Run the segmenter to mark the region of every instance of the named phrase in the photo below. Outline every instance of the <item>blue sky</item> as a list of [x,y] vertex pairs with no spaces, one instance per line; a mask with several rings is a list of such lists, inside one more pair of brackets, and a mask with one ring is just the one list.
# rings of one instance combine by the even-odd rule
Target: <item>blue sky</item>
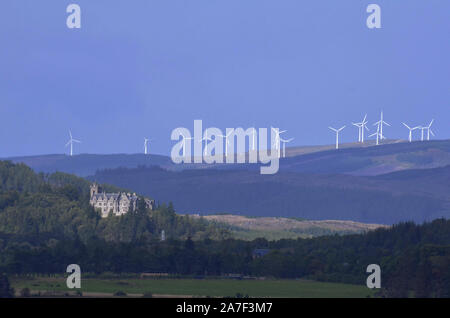
[[[138,0],[128,1],[80,0],[62,1],[2,0],[0,18],[0,157],[67,152],[68,128],[82,143],[75,152],[92,153],[134,153],[142,151],[144,136],[152,137],[151,153],[169,154],[173,143],[170,139],[171,130],[180,126],[192,128],[194,119],[203,119],[204,126],[227,127],[278,127],[289,130],[286,137],[295,137],[294,145],[333,144],[335,136],[327,127],[348,125],[341,135],[341,141],[353,141],[357,136],[357,128],[349,126],[350,122],[359,120],[368,112],[370,125],[377,120],[381,108],[392,127],[385,130],[386,137],[407,138],[408,131],[401,125],[402,120],[415,125],[424,125],[435,117],[434,131],[440,139],[450,138],[450,61],[450,19],[450,2],[445,0],[398,1],[272,0],[183,0],[160,1]],[[366,26],[366,8],[369,3],[378,3],[382,10],[382,30],[369,30]],[[66,6],[71,3],[80,4],[82,11],[82,29],[75,30],[66,28]]]

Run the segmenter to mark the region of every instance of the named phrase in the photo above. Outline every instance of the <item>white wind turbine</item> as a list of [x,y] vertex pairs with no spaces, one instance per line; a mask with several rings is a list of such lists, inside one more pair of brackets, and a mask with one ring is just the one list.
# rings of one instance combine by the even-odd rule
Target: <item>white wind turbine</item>
[[428,128],[427,127],[421,126],[418,128],[421,129],[421,141],[424,141],[424,130]]
[[230,131],[227,135],[219,135],[217,136],[221,137],[225,139],[225,157],[229,156],[228,155],[228,147],[230,143],[230,142],[228,138],[233,132],[234,131]]
[[383,135],[383,125],[391,126],[391,125],[383,120],[383,111],[381,111],[381,116],[380,121],[379,121],[373,124],[379,126],[379,131],[381,141],[382,140],[387,138]]
[[275,149],[276,149],[278,153],[278,157],[279,159],[281,155],[280,146],[280,135],[288,130],[279,131],[278,127],[277,129],[271,127],[272,131],[276,134],[274,144],[275,142]]
[[73,156],[73,145],[74,141],[76,143],[81,143],[81,141],[74,139],[72,136],[71,130],[69,130],[70,139],[69,140],[66,144],[65,146],[68,147],[66,146],[70,145],[70,156]]
[[280,140],[283,144],[283,158],[285,157],[286,151],[286,143],[288,143],[292,141],[293,140],[295,139],[293,138],[291,138],[286,140],[282,138],[280,138]]
[[212,141],[211,137],[209,136],[208,135],[208,129],[205,130],[205,134],[204,136],[201,140],[201,141],[205,141],[204,157],[205,156],[206,158],[207,153],[208,141]]
[[427,138],[428,142],[430,139],[430,132],[431,134],[431,135],[435,136],[435,135],[431,129],[431,127],[434,121],[434,119],[432,119],[430,123],[427,127],[423,127],[427,130]]
[[402,123],[408,130],[409,128],[409,136],[408,138],[409,142],[412,142],[412,132],[417,129],[419,129],[422,127],[418,126],[412,128],[407,125],[408,124]]
[[339,149],[339,135],[340,131],[341,131],[347,126],[343,125],[345,126],[340,127],[342,128],[336,129],[332,127],[329,127],[329,129],[335,131],[336,133],[336,149]]
[[355,126],[358,127],[358,142],[360,142],[364,143],[364,130],[365,128],[368,132],[369,130],[370,129],[366,126],[368,122],[366,121],[367,115],[366,113],[362,121],[358,123],[351,123]]
[[146,138],[144,138],[144,154],[148,154],[148,145],[149,141],[151,141],[150,139]]
[[191,137],[187,137],[182,134],[181,135],[183,138],[182,143],[183,141],[183,148],[182,155],[183,159],[185,157],[186,141],[187,140],[192,140],[195,138]]
[[377,136],[376,137],[376,145],[380,145],[379,144],[380,139],[382,139],[382,136],[380,132],[380,126],[382,125],[378,124],[377,126],[377,130],[373,135],[372,133],[369,137]]

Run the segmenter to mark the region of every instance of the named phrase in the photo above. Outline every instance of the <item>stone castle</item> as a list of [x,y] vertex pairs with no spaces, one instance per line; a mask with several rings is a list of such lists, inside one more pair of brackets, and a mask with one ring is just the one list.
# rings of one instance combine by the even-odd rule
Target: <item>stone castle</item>
[[[101,217],[107,217],[111,211],[116,216],[125,214],[131,211],[135,211],[137,207],[138,196],[134,193],[127,193],[123,192],[113,193],[108,193],[102,192],[102,190],[97,183],[93,183],[90,188],[90,204],[95,208],[101,210]],[[153,210],[154,206],[154,200],[144,198],[145,202],[147,208]]]

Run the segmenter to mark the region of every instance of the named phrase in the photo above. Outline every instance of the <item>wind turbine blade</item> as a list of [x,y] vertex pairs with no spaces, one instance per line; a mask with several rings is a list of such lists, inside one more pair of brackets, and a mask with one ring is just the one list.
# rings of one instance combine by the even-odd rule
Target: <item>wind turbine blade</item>
[[330,129],[336,132],[338,131],[336,129],[332,127],[327,127]]
[[432,119],[428,127],[429,128],[430,128],[434,121],[434,119]]
[[430,131],[431,135],[435,136],[434,132],[430,129]]
[[70,145],[71,141],[70,141],[66,143],[65,147],[68,147],[66,146]]
[[406,128],[411,129],[407,124],[403,123],[402,123]]

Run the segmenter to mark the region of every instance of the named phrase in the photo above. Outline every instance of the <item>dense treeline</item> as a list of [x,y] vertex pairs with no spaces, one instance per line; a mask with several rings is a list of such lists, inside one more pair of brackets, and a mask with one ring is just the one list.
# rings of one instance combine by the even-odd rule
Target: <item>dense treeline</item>
[[[8,273],[62,273],[68,264],[78,263],[85,272],[99,273],[108,272],[122,273],[161,272],[183,275],[224,275],[232,273],[243,275],[283,278],[304,278],[325,281],[365,284],[367,275],[365,271],[368,264],[380,264],[382,273],[382,296],[399,297],[413,296],[422,297],[450,297],[450,221],[441,219],[420,226],[410,223],[399,224],[389,229],[381,229],[366,234],[343,236],[328,236],[311,239],[283,240],[270,242],[260,238],[250,242],[229,239],[220,241],[208,240],[169,240],[162,242],[139,237],[129,242],[108,241],[94,237],[83,243],[80,239],[49,240],[42,238],[33,240],[3,235],[0,239],[0,271]],[[270,249],[269,253],[261,257],[253,257],[255,248]]]
[[[9,162],[0,162],[0,233],[32,236],[36,238],[43,236],[58,239],[79,239],[84,242],[94,237],[108,241],[132,242],[137,238],[158,239],[163,229],[168,237],[184,239],[190,237],[197,239],[205,238],[222,239],[228,235],[228,231],[201,220],[195,220],[187,216],[180,216],[176,214],[172,204],[158,206],[155,211],[147,210],[141,199],[136,213],[129,213],[121,217],[111,216],[103,219],[89,204],[89,182],[83,179],[63,173],[55,173],[50,175],[36,174],[29,168],[21,164],[15,165]],[[106,185],[101,186],[107,191],[120,191],[121,189]]]
[[[358,235],[328,236],[306,239],[270,241],[258,239],[249,242],[229,239],[227,231],[208,223],[175,214],[172,204],[159,206],[156,211],[148,211],[141,200],[136,212],[117,217],[102,218],[88,203],[88,184],[83,180],[66,174],[46,175],[36,175],[25,166],[0,162],[0,272],[12,274],[38,273],[43,274],[64,273],[68,264],[78,263],[84,272],[101,273],[105,272],[124,273],[157,272],[196,276],[233,274],[282,278],[305,278],[324,281],[364,284],[367,276],[366,269],[368,264],[380,264],[382,272],[382,289],[379,295],[395,297],[413,296],[422,297],[450,297],[450,220],[440,219],[420,225],[412,223],[402,223],[389,228]],[[268,251],[267,255],[255,257],[255,249],[264,249]],[[166,232],[168,240],[163,241],[159,239],[162,229]]]
[[0,273],[0,298],[12,298],[14,295],[14,290],[11,288],[9,280],[7,276],[3,274]]

